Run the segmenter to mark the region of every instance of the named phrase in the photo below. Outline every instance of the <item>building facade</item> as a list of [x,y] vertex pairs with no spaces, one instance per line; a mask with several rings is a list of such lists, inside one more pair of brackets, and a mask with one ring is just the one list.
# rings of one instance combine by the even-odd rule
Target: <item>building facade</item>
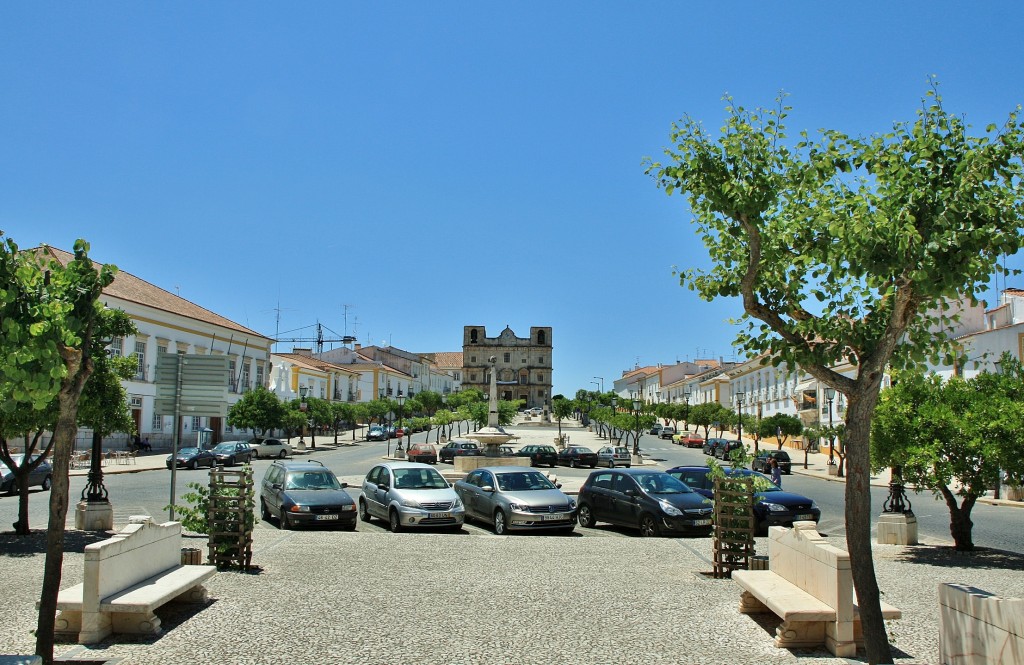
[[552,327],[531,327],[529,338],[520,338],[507,326],[497,337],[487,337],[485,326],[464,326],[463,353],[462,389],[476,388],[488,394],[491,364],[490,357],[494,359],[499,399],[508,401],[523,400],[527,408],[550,406],[552,386]]

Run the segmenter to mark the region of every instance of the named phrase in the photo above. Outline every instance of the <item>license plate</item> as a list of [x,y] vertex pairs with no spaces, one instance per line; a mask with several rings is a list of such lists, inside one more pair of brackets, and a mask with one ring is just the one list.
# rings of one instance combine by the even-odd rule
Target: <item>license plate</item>
[[802,515],[797,515],[794,520],[801,521],[813,521],[813,515],[811,514],[806,514]]
[[712,524],[712,519],[700,519],[698,520],[693,520],[693,526],[704,526]]
[[452,517],[451,513],[447,512],[442,513],[429,513],[428,515],[430,519],[446,519]]
[[555,514],[548,514],[542,515],[542,521],[556,521],[567,520],[567,515],[560,513]]
[[320,514],[316,516],[316,521],[330,521],[339,519],[339,514]]

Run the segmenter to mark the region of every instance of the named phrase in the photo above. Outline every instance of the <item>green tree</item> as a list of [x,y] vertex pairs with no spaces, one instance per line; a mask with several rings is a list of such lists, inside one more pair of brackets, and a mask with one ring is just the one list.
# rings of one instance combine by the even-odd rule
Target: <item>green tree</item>
[[689,416],[689,423],[703,428],[705,441],[709,438],[710,430],[713,426],[717,426],[721,423],[728,423],[731,418],[731,412],[725,407],[717,402],[706,402],[691,406]]
[[277,395],[260,384],[252,390],[245,392],[239,401],[229,407],[227,414],[227,422],[231,427],[246,430],[252,430],[254,437],[263,438],[269,430],[275,429],[283,426],[283,418],[287,407],[281,402]]
[[944,383],[940,377],[907,371],[898,375],[893,386],[881,394],[872,425],[872,459],[876,469],[892,466],[895,475],[918,488],[929,490],[944,500],[950,513],[950,530],[956,550],[973,550],[971,511],[979,498],[998,481],[1002,468],[1011,469],[1014,474],[1024,473],[1024,379],[1019,361],[1004,358],[1003,375],[981,374],[969,381],[954,377]]
[[[970,136],[962,118],[946,111],[933,85],[914,122],[896,124],[889,133],[862,138],[831,130],[790,142],[785,125],[789,106],[766,111],[745,109],[728,100],[725,126],[714,138],[697,120],[685,118],[674,126],[665,165],[647,160],[646,170],[668,194],[683,192],[714,265],[710,270],[682,270],[680,281],[706,299],[740,297],[747,326],[736,342],[746,356],[768,352],[773,363],[797,367],[845,395],[849,477],[846,486],[846,522],[853,577],[860,606],[868,659],[872,662],[892,662],[879,602],[879,592],[872,562],[869,439],[872,416],[886,367],[906,367],[941,355],[944,340],[932,331],[948,329],[955,317],[947,302],[979,291],[989,280],[1001,255],[1016,253],[1021,245],[1022,199],[1019,186],[1024,133],[1015,112],[1000,129],[992,124],[981,137]],[[856,376],[846,376],[833,369],[844,362],[855,366]]]
[[559,440],[561,440],[562,434],[561,428],[562,420],[571,416],[573,412],[573,404],[571,401],[564,399],[554,399],[552,402],[552,411],[557,421]]
[[761,438],[767,438],[776,437],[777,449],[781,450],[787,440],[791,437],[799,436],[803,431],[803,425],[799,418],[789,414],[777,413],[761,420],[759,434]]
[[97,269],[88,256],[89,244],[82,240],[75,241],[73,259],[65,266],[45,249],[35,253],[21,252],[12,240],[8,239],[0,247],[0,328],[0,410],[6,415],[22,410],[40,412],[54,409],[52,444],[53,483],[50,495],[43,582],[40,596],[36,634],[36,653],[47,663],[52,663],[56,604],[63,560],[65,523],[68,508],[70,459],[77,430],[79,402],[86,383],[93,372],[98,337],[102,340],[104,325],[115,316],[101,301],[102,290],[113,281],[117,268],[109,265]]
[[422,406],[423,412],[432,416],[443,406],[443,402],[441,394],[433,391],[422,391],[415,396]]
[[333,410],[329,401],[320,398],[306,397],[307,410],[306,413],[310,430],[311,437],[310,446],[312,450],[316,448],[315,438],[316,432],[328,427],[333,426],[334,417]]

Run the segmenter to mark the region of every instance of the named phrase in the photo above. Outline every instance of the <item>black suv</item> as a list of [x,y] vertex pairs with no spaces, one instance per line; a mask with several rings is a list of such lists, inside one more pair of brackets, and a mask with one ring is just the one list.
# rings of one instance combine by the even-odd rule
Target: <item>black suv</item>
[[698,533],[706,536],[712,529],[712,503],[680,481],[663,471],[635,469],[612,469],[592,472],[579,491],[577,514],[579,525],[590,528],[599,521],[640,529],[642,536],[656,536],[669,533]]
[[299,462],[275,461],[269,467],[262,481],[260,493],[260,510],[262,518],[268,521],[277,517],[280,529],[290,529],[297,525],[338,527],[355,531],[357,520],[356,504],[345,490],[348,484],[339,482],[335,474],[317,461]]

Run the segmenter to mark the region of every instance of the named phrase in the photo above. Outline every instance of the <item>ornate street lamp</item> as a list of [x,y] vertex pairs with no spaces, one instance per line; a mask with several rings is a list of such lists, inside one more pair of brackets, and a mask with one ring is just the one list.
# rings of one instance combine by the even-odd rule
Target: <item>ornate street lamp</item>
[[[300,412],[306,414],[307,408],[306,398],[309,388],[309,387],[305,385],[299,386],[300,398]],[[304,434],[306,426],[308,422],[308,415],[300,433],[299,449],[304,449],[305,447]]]
[[640,456],[639,442],[640,434],[640,411],[642,404],[641,400],[637,397],[632,400],[632,404],[635,415],[635,425],[636,433],[634,443],[634,447],[633,456]]
[[[396,399],[399,406],[399,428],[403,430],[404,405],[405,397],[400,387]],[[396,450],[396,457],[404,457],[404,452],[402,442],[402,437],[398,437],[398,440]]]
[[835,389],[831,387],[825,387],[825,395],[828,406],[829,424],[829,434],[830,448],[828,465],[831,466],[836,464],[834,457],[834,436],[832,410],[832,406],[835,395]]
[[684,420],[686,424],[686,429],[688,433],[690,428],[688,419],[689,413],[689,404],[691,396],[691,389],[687,386],[683,394],[685,402]]
[[745,394],[744,392],[738,392],[736,395],[736,400],[738,415],[737,421],[738,423],[738,438],[742,446],[742,410]]

